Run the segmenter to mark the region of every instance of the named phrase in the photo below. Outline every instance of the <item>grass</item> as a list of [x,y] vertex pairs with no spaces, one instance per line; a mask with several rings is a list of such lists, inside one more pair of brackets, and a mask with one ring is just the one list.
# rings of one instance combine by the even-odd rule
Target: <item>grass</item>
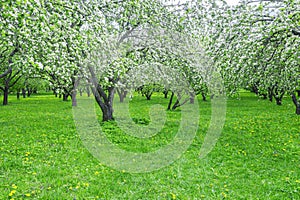
[[[9,99],[11,103],[7,106],[0,106],[0,199],[173,199],[300,199],[300,129],[300,117],[294,114],[294,106],[289,98],[284,100],[281,107],[267,101],[259,99],[253,95],[245,92],[241,94],[241,100],[228,99],[226,121],[222,134],[215,147],[209,155],[203,159],[198,159],[199,151],[210,121],[210,103],[199,101],[200,109],[200,125],[195,139],[190,147],[180,158],[170,165],[154,172],[133,174],[115,170],[102,164],[88,152],[77,133],[73,120],[71,102],[64,102],[50,95],[39,95],[17,101],[14,96]],[[115,122],[101,123],[109,139],[124,149],[140,152],[150,152],[169,143],[177,130],[181,114],[177,112],[167,112],[167,121],[163,130],[152,138],[140,139],[123,134]],[[136,123],[148,124],[150,119],[147,113],[150,104],[161,103],[165,108],[168,102],[156,94],[150,102],[141,97],[134,97],[130,106],[131,116]]]

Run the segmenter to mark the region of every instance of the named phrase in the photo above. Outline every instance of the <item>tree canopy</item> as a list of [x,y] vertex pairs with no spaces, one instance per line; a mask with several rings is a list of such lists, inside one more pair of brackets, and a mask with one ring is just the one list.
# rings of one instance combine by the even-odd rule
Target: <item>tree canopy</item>
[[[112,119],[112,108],[108,108],[111,103],[116,88],[120,87],[120,79],[125,77],[132,80],[128,73],[132,74],[133,69],[139,71],[140,66],[153,68],[157,67],[156,62],[178,71],[177,75],[181,74],[186,78],[196,94],[202,94],[204,101],[207,94],[224,93],[221,89],[213,92],[208,89],[213,87],[208,77],[215,72],[221,73],[227,94],[232,95],[237,94],[241,88],[249,89],[262,96],[271,100],[275,99],[278,105],[282,105],[282,99],[285,94],[291,95],[299,115],[300,103],[295,94],[300,88],[300,55],[299,51],[300,35],[300,4],[299,0],[272,1],[268,0],[257,1],[247,0],[240,1],[238,5],[228,5],[224,0],[204,1],[192,0],[176,4],[168,2],[144,0],[108,1],[81,1],[77,0],[67,1],[28,1],[2,2],[0,9],[0,74],[1,88],[5,95],[3,104],[7,104],[7,96],[12,87],[24,77],[32,78],[41,78],[48,81],[52,90],[56,93],[63,93],[65,98],[72,97],[73,105],[76,106],[76,93],[79,82],[86,82],[90,85],[98,103],[102,110],[110,111],[108,119]],[[153,77],[139,75],[139,79],[143,79],[145,83]],[[171,83],[176,74],[165,79]]]

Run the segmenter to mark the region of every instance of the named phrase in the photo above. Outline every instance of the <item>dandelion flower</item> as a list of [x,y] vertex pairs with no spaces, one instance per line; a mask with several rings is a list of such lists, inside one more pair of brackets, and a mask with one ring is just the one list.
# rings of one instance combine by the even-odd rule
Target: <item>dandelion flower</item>
[[176,195],[172,193],[171,192],[172,199],[175,200],[176,199]]
[[12,190],[9,194],[10,197],[14,195],[16,192],[16,190]]

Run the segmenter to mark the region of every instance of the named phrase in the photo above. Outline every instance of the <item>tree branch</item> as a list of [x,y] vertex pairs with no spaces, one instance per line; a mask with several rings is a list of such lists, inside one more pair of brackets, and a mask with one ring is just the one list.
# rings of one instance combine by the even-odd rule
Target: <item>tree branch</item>
[[4,77],[10,73],[12,72],[12,68],[10,67],[8,70],[1,74],[0,75],[0,79]]
[[[19,80],[22,76],[21,75],[12,83],[11,83],[9,87],[13,87]],[[19,71],[14,74],[11,79],[15,78],[21,71],[20,69]]]

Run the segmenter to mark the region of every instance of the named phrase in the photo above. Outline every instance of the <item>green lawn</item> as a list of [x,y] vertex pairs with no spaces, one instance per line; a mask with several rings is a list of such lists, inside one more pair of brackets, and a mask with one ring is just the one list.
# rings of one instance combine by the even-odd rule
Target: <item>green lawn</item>
[[[265,100],[261,100],[249,93],[242,93],[240,100],[228,99],[226,122],[221,136],[212,152],[205,158],[199,160],[199,151],[210,122],[210,103],[199,101],[200,111],[200,124],[196,137],[188,150],[184,153],[182,157],[170,165],[154,172],[133,174],[115,170],[102,164],[87,151],[76,131],[72,113],[71,102],[64,102],[50,95],[39,95],[17,101],[13,95],[8,106],[0,106],[0,199],[133,199],[283,199],[300,199],[300,117],[294,114],[294,106],[289,98],[283,100],[283,106],[278,106]],[[101,123],[109,139],[123,148],[132,151],[147,152],[152,151],[169,143],[177,130],[181,114],[177,112],[167,112],[167,121],[163,130],[152,138],[144,139],[139,139],[123,134],[114,122],[106,123]],[[150,104],[160,103],[166,108],[167,102],[162,95],[155,95],[150,102],[139,96],[134,97],[130,104],[131,116],[137,123],[149,123],[148,109]]]

